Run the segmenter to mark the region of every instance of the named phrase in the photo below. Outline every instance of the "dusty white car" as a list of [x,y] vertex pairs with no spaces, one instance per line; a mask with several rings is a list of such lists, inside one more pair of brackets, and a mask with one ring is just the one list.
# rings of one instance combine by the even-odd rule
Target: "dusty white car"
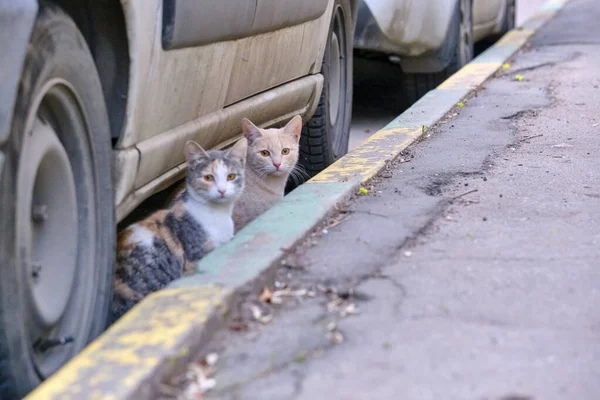
[[185,171],[183,144],[191,138],[207,148],[221,148],[235,141],[241,133],[241,121],[245,116],[264,127],[280,125],[299,113],[307,124],[303,132],[301,162],[310,173],[316,173],[347,152],[352,98],[352,47],[356,0],[44,0],[0,0],[0,182],[0,399],[20,398],[82,349],[105,328],[111,297],[116,225],[147,197],[182,178]]
[[440,83],[467,63],[473,58],[475,43],[483,39],[502,35],[515,26],[516,0],[360,0],[354,46],[356,50],[366,55],[384,55],[400,65],[404,74],[404,94],[409,102],[413,102]]

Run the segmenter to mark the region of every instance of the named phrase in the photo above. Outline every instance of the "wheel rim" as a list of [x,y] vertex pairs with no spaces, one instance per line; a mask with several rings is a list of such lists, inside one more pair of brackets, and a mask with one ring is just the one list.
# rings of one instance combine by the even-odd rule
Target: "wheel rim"
[[342,147],[343,143],[344,127],[346,117],[345,110],[346,95],[345,94],[344,85],[347,80],[347,70],[346,65],[348,54],[346,54],[347,45],[345,33],[346,29],[344,21],[344,16],[342,7],[338,6],[334,12],[332,31],[330,39],[329,62],[329,76],[328,85],[329,101],[328,110],[330,123],[333,129],[332,145],[335,157],[338,157],[343,151]]
[[87,126],[78,100],[71,87],[63,80],[54,80],[44,86],[32,104],[27,120],[17,175],[16,240],[17,258],[25,288],[24,309],[24,320],[29,339],[29,353],[40,379],[46,378],[73,356],[76,350],[82,348],[85,343],[89,326],[90,307],[94,300],[91,295],[93,286],[94,222],[94,187],[83,184],[93,179],[87,154]]
[[474,49],[474,42],[472,26],[472,17],[471,0],[460,0],[460,26],[459,49],[458,53],[459,61],[459,65],[462,67],[472,60]]

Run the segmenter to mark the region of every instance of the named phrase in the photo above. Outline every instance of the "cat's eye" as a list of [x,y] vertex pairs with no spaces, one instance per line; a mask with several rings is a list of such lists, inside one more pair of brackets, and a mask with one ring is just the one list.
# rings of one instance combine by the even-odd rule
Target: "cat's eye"
[[227,176],[227,180],[230,181],[231,181],[235,180],[236,176],[236,174],[232,174],[234,173],[230,174]]
[[282,154],[284,155],[288,155],[290,153],[290,149],[289,148],[286,148],[282,149]]
[[205,175],[204,178],[205,181],[209,182],[213,182],[214,180],[214,176],[212,175]]
[[263,157],[267,157],[270,156],[270,152],[267,150],[264,150],[260,151],[260,153]]

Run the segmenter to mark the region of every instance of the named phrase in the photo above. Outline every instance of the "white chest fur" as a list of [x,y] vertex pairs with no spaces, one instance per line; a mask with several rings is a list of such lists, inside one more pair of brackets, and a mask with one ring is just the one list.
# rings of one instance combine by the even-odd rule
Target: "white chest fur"
[[233,222],[231,217],[232,209],[232,205],[225,205],[218,207],[213,207],[193,201],[189,201],[185,203],[185,208],[189,213],[204,229],[208,236],[215,246],[219,246],[229,242],[233,238],[234,230]]

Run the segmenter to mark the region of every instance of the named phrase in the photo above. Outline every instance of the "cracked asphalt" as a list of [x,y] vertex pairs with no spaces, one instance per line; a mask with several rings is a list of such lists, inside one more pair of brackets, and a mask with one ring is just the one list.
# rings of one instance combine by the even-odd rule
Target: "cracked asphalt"
[[[354,198],[292,254],[278,273],[277,284],[308,290],[307,295],[287,297],[281,305],[261,304],[255,295],[246,298],[232,316],[230,327],[218,333],[210,348],[219,354],[215,388],[206,394],[208,399],[448,399],[507,400],[600,399],[600,156],[600,9],[594,0],[571,0],[563,11],[534,37],[530,45],[513,59],[510,66],[435,128],[374,181],[368,195]],[[274,319],[265,325],[250,320],[249,304],[257,304]],[[516,73],[525,77],[520,83],[515,78]]]

